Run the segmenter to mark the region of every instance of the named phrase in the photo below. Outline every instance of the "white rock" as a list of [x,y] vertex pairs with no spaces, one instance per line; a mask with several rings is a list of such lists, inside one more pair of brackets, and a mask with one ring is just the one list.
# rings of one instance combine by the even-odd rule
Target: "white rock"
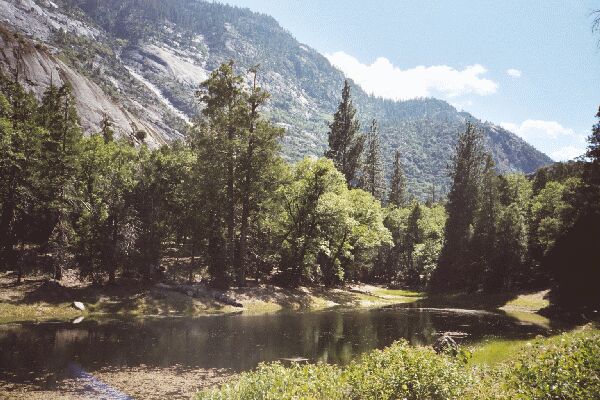
[[85,305],[81,302],[76,301],[74,302],[73,303],[73,307],[79,310],[84,311],[85,309]]

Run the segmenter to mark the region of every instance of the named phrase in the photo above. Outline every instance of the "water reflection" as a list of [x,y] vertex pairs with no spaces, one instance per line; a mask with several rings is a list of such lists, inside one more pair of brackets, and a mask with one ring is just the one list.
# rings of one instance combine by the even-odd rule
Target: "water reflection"
[[285,313],[256,316],[243,315],[145,320],[122,320],[103,322],[85,320],[76,325],[65,323],[26,324],[0,327],[0,380],[27,380],[43,374],[65,374],[70,363],[77,363],[90,372],[102,367],[148,366],[166,367],[178,364],[191,367],[212,368],[230,368],[236,371],[251,369],[261,362],[302,356],[313,361],[344,364],[362,352],[386,346],[403,337],[413,344],[432,344],[438,331],[463,331],[469,334],[467,341],[476,341],[488,336],[516,339],[530,337],[547,332],[545,328],[534,324],[525,324],[504,314],[453,311],[449,310],[409,308],[385,308],[376,310]]

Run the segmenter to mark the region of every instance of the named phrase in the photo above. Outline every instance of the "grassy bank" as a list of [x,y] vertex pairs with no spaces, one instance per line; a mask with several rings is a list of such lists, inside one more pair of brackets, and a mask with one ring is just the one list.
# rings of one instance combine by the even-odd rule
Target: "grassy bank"
[[[193,296],[146,283],[122,281],[118,285],[97,287],[83,284],[75,279],[67,279],[59,285],[40,278],[29,278],[19,285],[15,285],[13,276],[3,275],[0,279],[0,323],[27,321],[58,320],[67,320],[79,317],[124,316],[138,317],[149,316],[192,316],[223,313],[240,313],[255,314],[275,312],[285,310],[315,310],[337,307],[361,308],[413,302],[421,298],[421,293],[399,290],[388,290],[374,286],[362,285],[333,288],[316,287],[291,289],[277,287],[270,285],[256,285],[252,287],[236,288],[225,291],[207,290],[206,296]],[[215,294],[222,295],[239,303],[243,306],[235,307],[215,299]],[[82,312],[72,307],[73,300],[83,302],[87,310]]]
[[61,320],[73,319],[83,315],[87,315],[87,313],[77,310],[68,303],[54,304],[45,303],[21,304],[13,304],[4,302],[0,302],[0,324],[21,321]]
[[[371,352],[344,368],[324,364],[284,366],[278,363],[262,364],[256,371],[243,373],[238,380],[228,383],[217,389],[200,392],[197,396],[198,400],[325,399],[379,399],[540,399],[545,398],[568,399],[600,399],[600,331],[588,326],[572,332],[522,343],[503,343],[495,346],[517,348],[507,357],[503,348],[496,348],[505,355],[495,362],[479,363],[437,354],[429,347],[412,347],[402,340],[385,349]],[[477,360],[477,351],[472,358]]]

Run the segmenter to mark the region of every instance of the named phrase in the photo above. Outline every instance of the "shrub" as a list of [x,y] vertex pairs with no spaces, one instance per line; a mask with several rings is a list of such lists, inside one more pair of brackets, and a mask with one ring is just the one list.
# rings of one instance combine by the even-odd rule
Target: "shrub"
[[436,354],[430,347],[412,347],[405,341],[400,341],[383,350],[376,350],[351,363],[344,369],[326,364],[308,365],[295,364],[287,368],[278,363],[260,365],[255,372],[243,373],[237,382],[225,385],[220,389],[200,393],[198,398],[206,400],[265,400],[269,399],[320,400],[388,400],[405,399],[409,400],[464,399],[470,400],[559,399],[563,400],[600,399],[600,332],[589,327],[577,331],[560,335],[556,337],[539,339],[527,345],[517,358],[489,367],[465,364],[460,356],[455,358]]
[[340,367],[325,364],[307,365],[294,364],[290,367],[284,367],[280,362],[269,364],[260,364],[256,371],[242,374],[237,382],[223,385],[220,390],[204,391],[199,394],[197,399],[206,400],[305,400],[311,399],[320,400],[342,400],[348,398]]
[[529,346],[523,354],[506,369],[505,385],[511,399],[600,399],[600,333],[587,328],[577,332],[560,335],[554,338],[537,340]]
[[456,399],[461,398],[470,380],[468,369],[456,360],[446,356],[437,355],[430,347],[412,347],[405,341],[398,341],[385,350],[377,350],[365,355],[357,362],[351,363],[345,372],[350,388],[350,399],[376,399],[380,400],[393,399]]

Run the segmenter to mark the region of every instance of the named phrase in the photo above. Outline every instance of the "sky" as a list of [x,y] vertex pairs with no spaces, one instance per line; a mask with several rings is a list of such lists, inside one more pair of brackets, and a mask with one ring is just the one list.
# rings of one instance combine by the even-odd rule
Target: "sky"
[[566,160],[583,154],[600,102],[600,32],[592,33],[592,11],[600,8],[600,3],[587,0],[551,1],[494,1],[486,0],[472,1],[382,0],[360,1],[328,0],[223,0],[223,2],[271,15],[300,42],[315,49],[327,57],[330,62],[369,93],[386,98],[401,100],[418,97],[434,97],[444,99],[460,110],[468,111],[478,118],[496,123],[512,131],[556,160]]

